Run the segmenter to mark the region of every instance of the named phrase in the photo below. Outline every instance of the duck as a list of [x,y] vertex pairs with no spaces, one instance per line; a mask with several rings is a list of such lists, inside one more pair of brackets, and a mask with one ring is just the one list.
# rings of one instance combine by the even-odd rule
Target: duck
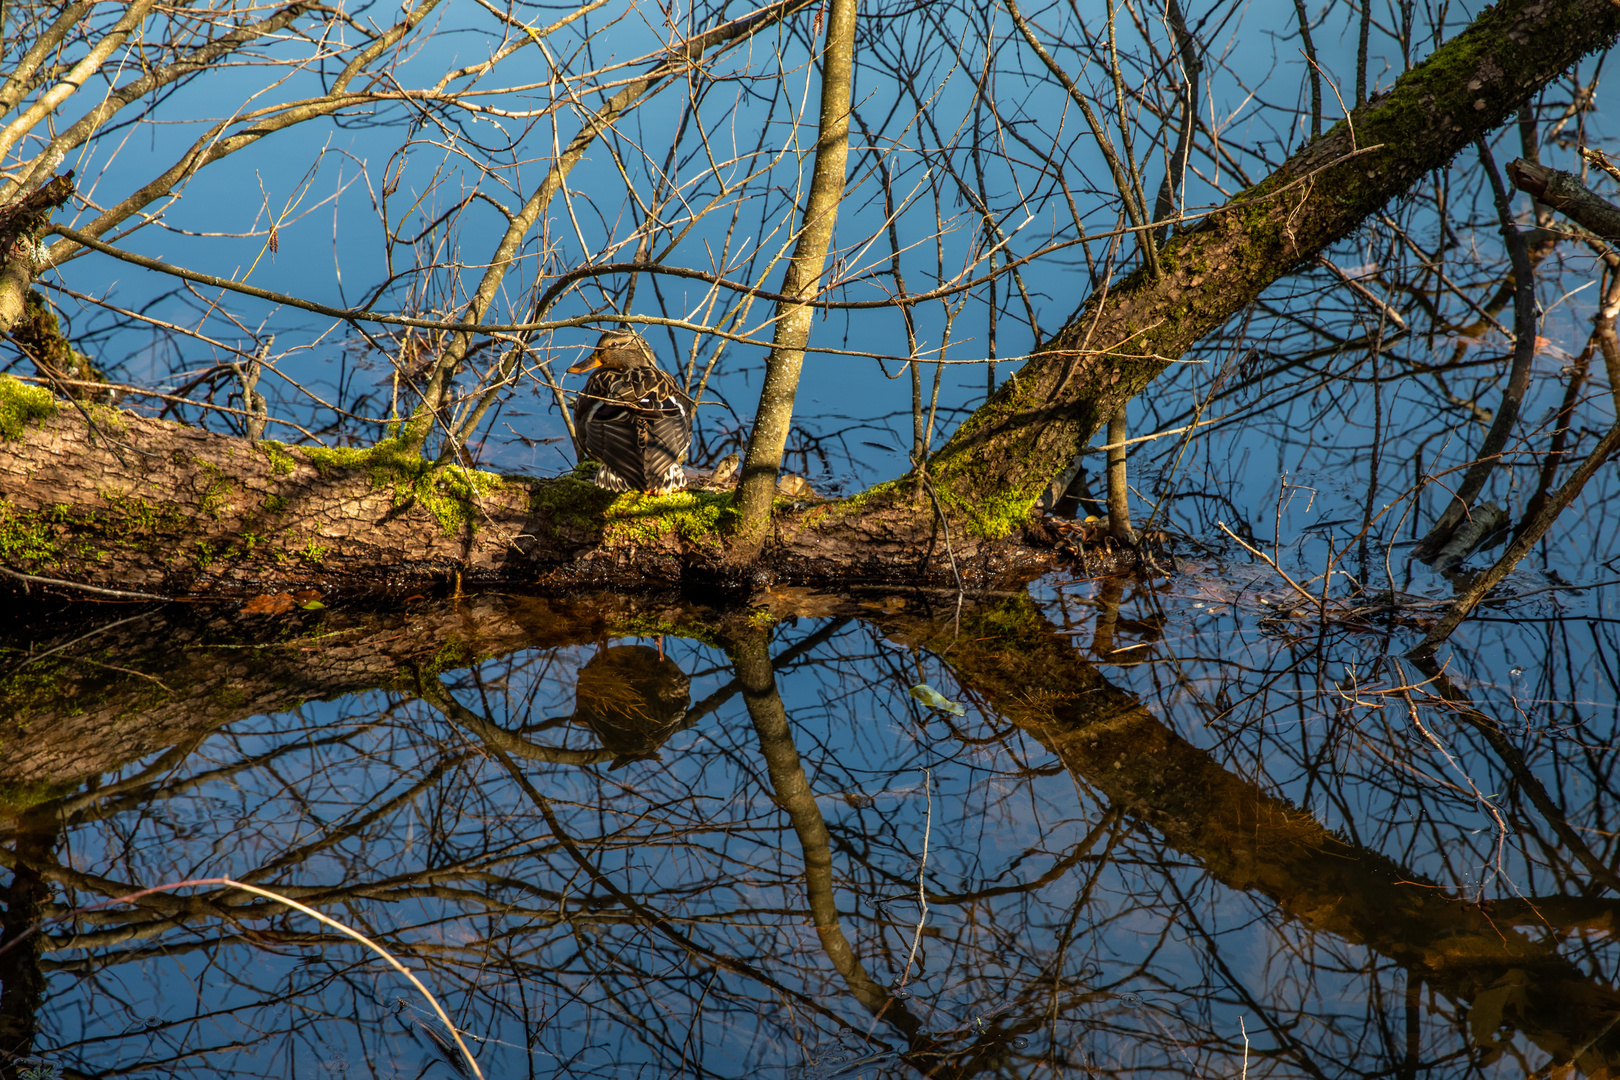
[[684,489],[688,481],[682,465],[688,453],[693,425],[693,403],[669,373],[660,368],[652,348],[642,336],[627,328],[603,332],[591,354],[567,369],[569,374],[591,373],[574,406],[575,432],[581,455],[598,461],[594,483],[611,492],[638,491],[655,494]]

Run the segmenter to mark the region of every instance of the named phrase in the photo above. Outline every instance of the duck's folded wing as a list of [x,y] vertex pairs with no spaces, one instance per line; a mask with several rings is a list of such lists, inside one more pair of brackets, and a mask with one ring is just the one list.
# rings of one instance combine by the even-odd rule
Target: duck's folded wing
[[637,428],[634,411],[617,402],[598,402],[594,408],[582,409],[583,419],[578,425],[578,432],[586,453],[604,466],[594,479],[598,485],[610,491],[619,491],[642,488],[642,455],[637,444]]
[[597,482],[611,490],[624,490],[613,481],[622,479],[625,487],[643,490],[685,486],[685,478],[680,466],[689,448],[692,426],[691,402],[668,375],[658,370],[636,369],[607,384],[588,383],[579,407],[577,426],[586,451],[605,465],[613,476],[599,475]]
[[689,411],[677,414],[663,413],[649,423],[648,440],[644,455],[644,468],[649,487],[685,487],[685,474],[681,467],[689,449],[692,425]]

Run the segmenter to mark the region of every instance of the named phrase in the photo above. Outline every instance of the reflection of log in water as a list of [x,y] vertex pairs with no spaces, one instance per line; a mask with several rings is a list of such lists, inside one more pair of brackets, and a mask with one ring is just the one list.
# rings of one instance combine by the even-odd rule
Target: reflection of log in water
[[600,594],[564,600],[517,596],[481,596],[352,610],[339,607],[267,617],[211,609],[159,608],[92,621],[41,606],[15,613],[10,633],[0,639],[0,789],[5,802],[31,802],[170,747],[186,747],[235,719],[292,709],[302,702],[369,690],[414,689],[418,675],[432,676],[517,650],[595,643],[627,624],[707,615],[647,598]]
[[40,962],[46,939],[38,935],[18,941],[42,916],[54,890],[54,883],[40,868],[53,862],[53,851],[62,828],[54,815],[24,815],[13,840],[15,860],[10,882],[0,893],[5,908],[0,917],[0,942],[17,942],[0,956],[0,1077],[18,1074],[18,1064],[34,1051],[46,981]]
[[[1553,945],[1529,940],[1479,906],[1449,897],[1395,861],[1347,842],[1300,809],[1225,768],[1153,716],[1135,696],[1112,685],[1023,597],[987,611],[965,611],[961,620],[878,615],[890,635],[932,648],[970,688],[1052,750],[1069,770],[1229,887],[1265,897],[1297,924],[1391,957],[1444,997],[1471,1004],[1493,988],[1521,986],[1523,1003],[1506,1005],[1502,1018],[1559,1059],[1592,1067],[1620,1061],[1620,1041],[1608,1027],[1620,1008],[1620,995],[1561,956]],[[94,626],[37,636],[33,663],[13,664],[0,681],[0,710],[26,720],[7,735],[0,782],[65,782],[115,768],[172,744],[183,747],[229,721],[310,698],[369,688],[414,689],[443,670],[512,649],[597,642],[617,627],[648,626],[650,614],[666,631],[713,637],[716,613],[609,595],[574,601],[497,597],[423,604],[394,612],[329,612],[270,625],[162,611],[75,643]],[[40,811],[67,815],[156,781],[150,771],[108,788],[49,800]],[[18,844],[15,869],[35,868],[45,881],[61,882],[68,873],[43,854],[26,858]],[[719,636],[744,641],[747,613],[736,613]],[[666,727],[651,708],[644,714],[655,737]],[[878,1001],[854,965],[854,983]],[[817,614],[831,614],[838,604],[823,598]],[[847,607],[871,618],[876,608],[851,603]],[[792,780],[791,774],[773,767],[773,780]],[[605,762],[606,752],[572,751]]]
[[961,622],[883,619],[885,627],[933,650],[968,686],[1057,755],[1069,770],[1138,822],[1157,831],[1171,847],[1195,858],[1226,886],[1269,897],[1284,915],[1309,929],[1364,946],[1403,965],[1412,979],[1455,1001],[1472,1004],[1494,989],[1493,1004],[1505,986],[1514,991],[1500,1021],[1522,1032],[1560,1063],[1575,1062],[1588,1073],[1620,1064],[1620,992],[1594,979],[1557,951],[1555,941],[1532,941],[1482,906],[1455,898],[1388,857],[1345,841],[1306,812],[1218,764],[1208,752],[1185,741],[1144,707],[1135,695],[1113,686],[1062,637],[1026,596],[962,617]]

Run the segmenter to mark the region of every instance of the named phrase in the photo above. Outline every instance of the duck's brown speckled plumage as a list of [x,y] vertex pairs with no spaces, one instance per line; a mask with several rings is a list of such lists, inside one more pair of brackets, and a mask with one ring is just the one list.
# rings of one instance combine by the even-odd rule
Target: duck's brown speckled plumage
[[689,448],[692,426],[692,402],[669,374],[659,368],[649,343],[629,329],[604,332],[592,354],[568,370],[572,373],[592,372],[574,406],[575,428],[582,452],[600,463],[594,482],[610,491],[642,490],[651,492],[677,490],[687,486],[682,464]]

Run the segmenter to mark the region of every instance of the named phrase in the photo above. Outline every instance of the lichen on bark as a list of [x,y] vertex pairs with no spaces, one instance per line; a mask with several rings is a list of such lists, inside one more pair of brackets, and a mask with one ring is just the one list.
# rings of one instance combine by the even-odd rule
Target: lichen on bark
[[65,204],[74,193],[73,172],[69,172],[56,177],[36,191],[0,207],[0,333],[9,333],[23,317],[31,285],[38,268],[41,254],[39,239],[49,223],[51,212]]

